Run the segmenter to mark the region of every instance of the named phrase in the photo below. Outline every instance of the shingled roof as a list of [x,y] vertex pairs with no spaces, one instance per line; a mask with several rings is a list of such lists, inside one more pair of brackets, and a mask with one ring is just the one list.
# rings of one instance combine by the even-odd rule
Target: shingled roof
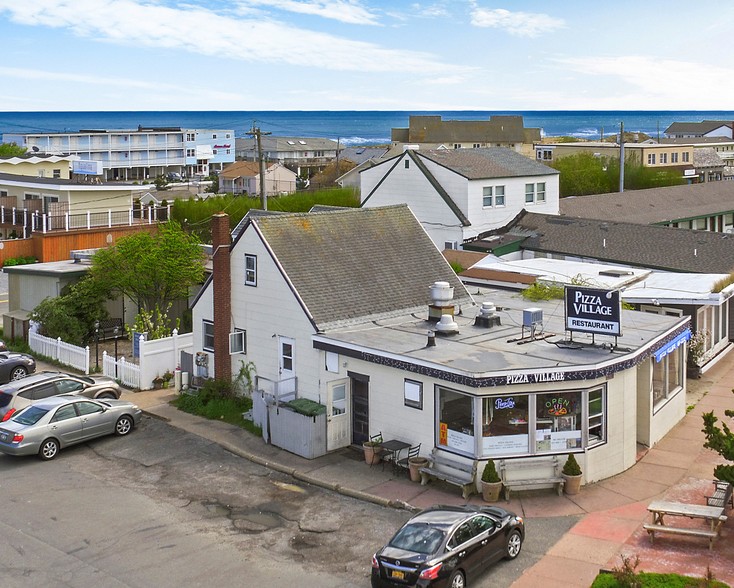
[[643,224],[661,224],[730,212],[734,211],[734,181],[717,181],[698,184],[673,186],[566,198],[560,199],[560,213],[565,216],[577,218],[606,219]]
[[433,161],[471,180],[475,179],[516,177],[559,174],[559,171],[537,162],[508,148],[498,147],[491,148],[461,149],[449,149],[425,151],[412,151],[414,155]]
[[533,213],[521,212],[508,227],[494,233],[506,233],[524,237],[521,248],[540,252],[566,255],[661,270],[704,273],[730,273],[734,268],[734,235],[693,230],[593,219],[578,219]]
[[430,300],[430,286],[437,281],[445,281],[454,287],[456,301],[461,304],[473,304],[471,296],[407,206],[402,204],[393,206],[272,215],[251,218],[250,222],[255,225],[274,254],[317,327],[320,331],[354,321],[364,322],[365,317],[387,316],[404,313],[406,309],[424,309]]

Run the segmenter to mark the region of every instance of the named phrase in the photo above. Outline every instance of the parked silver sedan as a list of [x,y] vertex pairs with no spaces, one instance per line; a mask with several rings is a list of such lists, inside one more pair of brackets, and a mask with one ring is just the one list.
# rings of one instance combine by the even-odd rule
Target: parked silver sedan
[[94,400],[72,395],[60,395],[41,400],[15,413],[12,418],[0,425],[0,452],[11,455],[37,455],[44,460],[54,459],[61,448],[80,443],[105,435],[114,434],[121,436],[127,435],[140,421],[142,412],[138,406],[127,401],[110,399]]

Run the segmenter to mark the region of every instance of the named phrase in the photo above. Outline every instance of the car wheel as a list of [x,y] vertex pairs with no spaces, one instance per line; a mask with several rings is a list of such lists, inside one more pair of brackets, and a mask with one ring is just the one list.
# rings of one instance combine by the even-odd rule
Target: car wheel
[[133,426],[133,422],[130,416],[124,415],[119,418],[116,424],[115,429],[115,433],[120,436],[124,436],[131,432]]
[[110,392],[100,394],[97,398],[100,399],[117,399],[116,395]]
[[58,442],[54,439],[47,439],[41,444],[38,455],[41,459],[46,461],[54,459],[57,455],[59,451],[59,446]]
[[521,550],[523,540],[521,535],[519,531],[513,531],[508,538],[507,542],[505,559],[511,560],[516,558],[519,554]]
[[466,584],[464,575],[462,571],[456,570],[452,575],[447,585],[451,588],[466,588]]
[[10,376],[11,381],[19,380],[27,376],[28,371],[25,367],[21,366],[17,366],[11,371]]

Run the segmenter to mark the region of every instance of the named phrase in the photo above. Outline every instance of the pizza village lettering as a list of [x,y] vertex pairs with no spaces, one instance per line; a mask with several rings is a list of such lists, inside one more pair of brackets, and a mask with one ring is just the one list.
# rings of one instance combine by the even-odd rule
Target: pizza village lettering
[[542,383],[545,382],[557,382],[564,381],[565,377],[565,372],[538,372],[540,373],[528,374],[513,374],[507,375],[506,384]]

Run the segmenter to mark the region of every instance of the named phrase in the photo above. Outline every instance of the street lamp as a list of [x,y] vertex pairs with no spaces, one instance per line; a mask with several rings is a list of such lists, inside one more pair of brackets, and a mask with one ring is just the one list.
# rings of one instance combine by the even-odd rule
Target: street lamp
[[115,325],[113,330],[114,334],[114,342],[115,364],[115,378],[117,378],[118,374],[118,368],[117,361],[118,359],[117,354],[118,356],[117,342],[119,334],[119,326]]
[[99,355],[98,351],[99,345],[98,347],[99,337],[99,329],[100,325],[99,320],[96,320],[94,324],[95,330],[95,347],[96,367],[96,371],[100,370],[99,369]]

